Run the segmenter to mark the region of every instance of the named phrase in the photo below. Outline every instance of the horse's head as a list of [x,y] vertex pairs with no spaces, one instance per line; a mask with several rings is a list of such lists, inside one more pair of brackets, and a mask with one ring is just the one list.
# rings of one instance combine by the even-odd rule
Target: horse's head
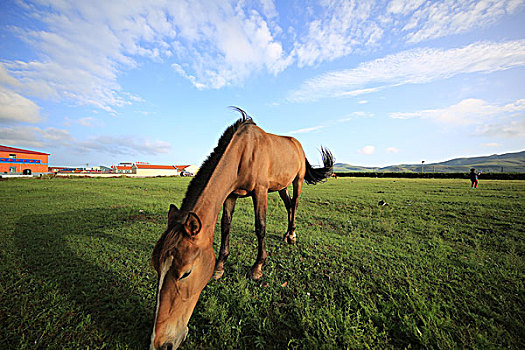
[[152,262],[158,274],[158,285],[156,307],[153,330],[150,349],[176,349],[184,340],[188,331],[187,325],[202,290],[208,282],[213,272],[215,260],[215,255],[211,244],[201,232],[202,226],[200,219],[195,213],[183,214],[175,206],[171,204],[168,216],[168,229],[160,238],[153,251]]

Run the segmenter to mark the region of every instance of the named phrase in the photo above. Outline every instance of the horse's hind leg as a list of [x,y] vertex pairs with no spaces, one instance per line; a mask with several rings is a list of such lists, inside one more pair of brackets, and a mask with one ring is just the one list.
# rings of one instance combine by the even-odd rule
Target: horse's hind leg
[[280,189],[279,194],[285,205],[287,211],[288,217],[288,226],[287,231],[284,236],[283,239],[285,241],[289,233],[293,229],[292,226],[292,202],[290,196],[289,196],[287,188],[285,188],[281,190]]
[[222,277],[224,273],[224,264],[229,254],[229,237],[232,217],[234,210],[236,202],[237,197],[232,195],[228,197],[225,201],[223,205],[223,212],[221,220],[221,245],[218,257],[216,261],[215,270],[213,277],[216,280]]
[[266,230],[267,195],[268,193],[267,189],[257,189],[252,197],[254,205],[255,217],[255,229],[258,241],[258,253],[256,261],[250,270],[250,277],[256,280],[261,278],[263,274],[262,271],[262,267],[264,264],[267,256],[265,240]]
[[[296,178],[293,183],[293,197],[290,199],[287,192],[286,192],[290,205],[288,212],[289,221],[287,233],[284,235],[283,240],[287,241],[290,244],[296,244],[296,235],[295,231],[296,227],[295,222],[296,212],[298,204],[298,199],[302,190],[303,179]],[[283,193],[282,195],[280,191],[281,197],[288,209],[287,201],[283,197]]]

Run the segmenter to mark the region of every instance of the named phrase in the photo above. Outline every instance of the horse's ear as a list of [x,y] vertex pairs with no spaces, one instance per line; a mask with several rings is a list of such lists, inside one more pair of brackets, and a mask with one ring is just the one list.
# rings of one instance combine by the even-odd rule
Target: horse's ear
[[201,221],[197,215],[196,213],[190,212],[186,221],[184,225],[184,227],[186,231],[190,236],[194,236],[198,234],[201,230],[202,226]]
[[168,215],[168,228],[170,228],[174,226],[176,217],[179,210],[178,209],[174,204],[170,204],[170,207]]

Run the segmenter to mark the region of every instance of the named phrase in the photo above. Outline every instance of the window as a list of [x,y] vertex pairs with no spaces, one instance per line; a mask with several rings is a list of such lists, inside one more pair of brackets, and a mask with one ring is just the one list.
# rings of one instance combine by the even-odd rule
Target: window
[[9,158],[14,159],[16,159],[16,157],[17,159],[16,154],[9,154]]
[[9,167],[9,172],[12,173],[16,173],[16,167]]

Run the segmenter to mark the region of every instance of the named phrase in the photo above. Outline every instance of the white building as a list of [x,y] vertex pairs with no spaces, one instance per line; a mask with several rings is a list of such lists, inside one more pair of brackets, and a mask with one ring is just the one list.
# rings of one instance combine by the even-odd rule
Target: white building
[[132,167],[132,173],[137,175],[144,176],[174,176],[178,175],[178,171],[176,167],[172,165],[161,165],[143,164],[139,164],[135,163]]
[[183,171],[188,172],[194,175],[199,171],[199,167],[198,167],[195,165],[177,165],[176,168],[178,169],[179,173]]

